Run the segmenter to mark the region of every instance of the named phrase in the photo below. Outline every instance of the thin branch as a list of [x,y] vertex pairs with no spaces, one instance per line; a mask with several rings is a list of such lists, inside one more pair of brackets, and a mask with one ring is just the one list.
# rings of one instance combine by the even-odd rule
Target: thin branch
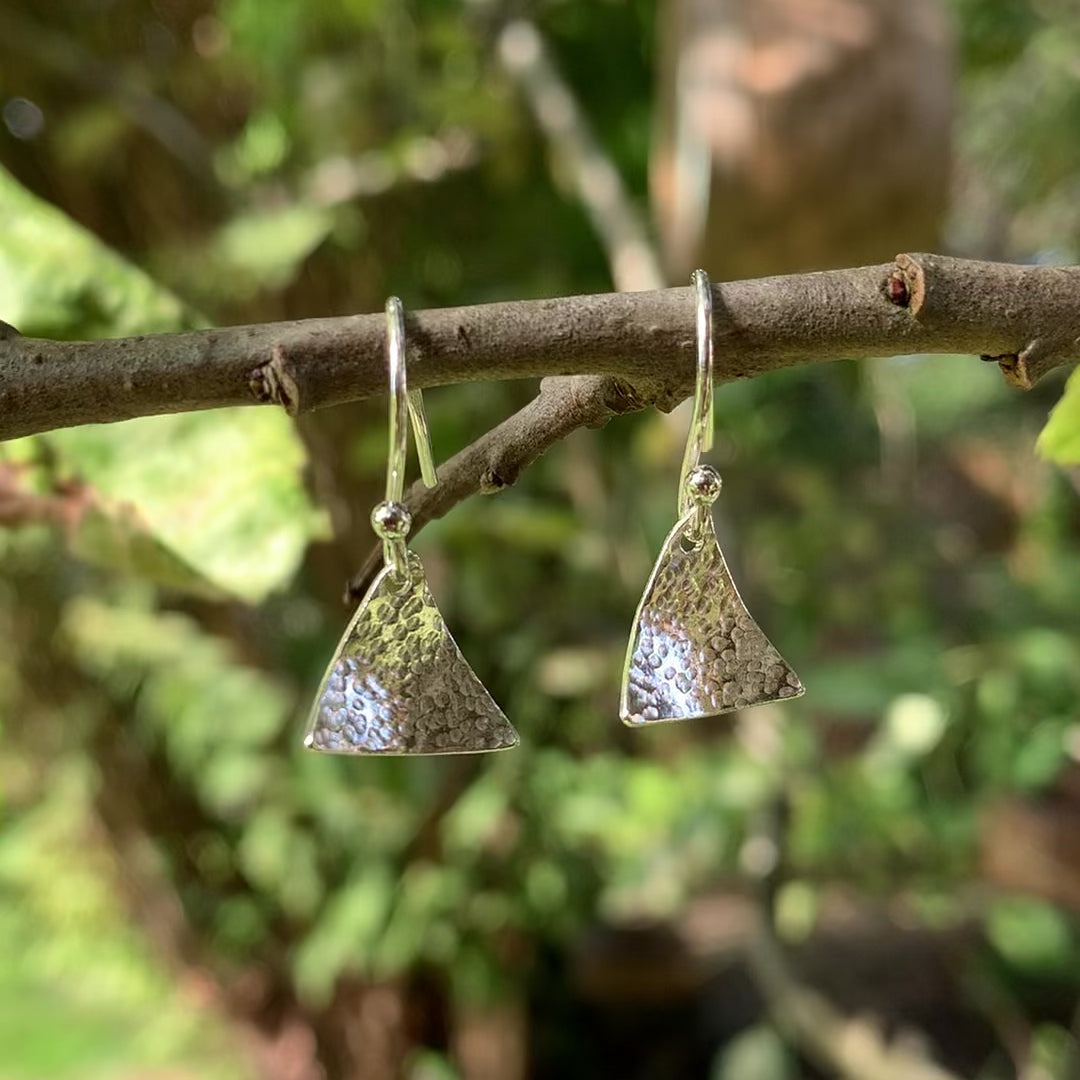
[[596,139],[579,104],[559,72],[536,26],[523,18],[508,23],[499,34],[498,55],[504,69],[522,91],[536,123],[567,170],[576,193],[606,251],[614,283],[620,291],[660,289],[666,282],[646,227],[624,187],[621,176]]
[[[642,408],[645,404],[630,385],[610,375],[544,378],[539,395],[518,411],[439,467],[437,487],[429,489],[417,481],[404,498],[413,518],[412,536],[428,523],[442,516],[466,498],[478,492],[489,495],[515,483],[520,473],[553,445],[581,427],[595,428],[603,426],[612,416]],[[347,585],[346,602],[359,599],[382,564],[382,546],[373,547],[360,570]]]
[[307,173],[301,185],[304,200],[320,206],[333,207],[360,198],[382,195],[395,186],[407,183],[431,184],[443,181],[449,174],[474,167],[481,158],[481,148],[477,138],[464,129],[452,128],[433,137],[417,137],[404,147],[400,159],[380,150],[371,150],[354,157],[340,155],[325,159]]
[[[788,801],[781,788],[751,823],[751,837],[772,854],[755,874],[758,905],[756,930],[746,936],[744,955],[754,981],[764,998],[769,1014],[781,1035],[826,1073],[847,1080],[957,1080],[956,1076],[897,1040],[887,1042],[873,1016],[847,1016],[815,988],[801,982],[792,970],[775,930],[775,905],[788,869]],[[763,754],[781,772],[785,771],[777,749],[783,742],[773,738]]]
[[[933,255],[903,255],[891,264],[720,284],[714,287],[717,383],[806,363],[913,353],[975,353],[998,359],[1011,383],[1026,388],[1053,367],[1080,359],[1080,269],[988,263]],[[0,440],[75,425],[227,406],[275,403],[292,413],[385,393],[384,316],[373,314],[275,323],[91,342],[62,342],[24,338],[0,328]],[[693,296],[688,287],[633,294],[621,293],[511,302],[414,312],[407,315],[410,385],[421,388],[460,382],[576,374],[613,374],[635,385],[643,402],[668,407],[684,397],[693,380]]]
[[747,951],[747,958],[757,985],[766,998],[771,1016],[785,1035],[826,1071],[848,1080],[957,1080],[955,1074],[899,1045],[888,1045],[869,1020],[846,1017],[821,995],[797,982],[789,971],[781,949],[768,929],[762,928]]

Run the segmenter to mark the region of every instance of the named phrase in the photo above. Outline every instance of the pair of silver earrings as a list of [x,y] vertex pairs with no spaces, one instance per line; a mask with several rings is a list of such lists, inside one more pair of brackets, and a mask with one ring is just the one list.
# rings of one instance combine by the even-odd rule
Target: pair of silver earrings
[[[502,750],[518,744],[518,735],[458,649],[431,595],[419,557],[405,545],[412,519],[402,501],[409,425],[411,421],[424,484],[433,488],[437,480],[420,392],[407,390],[403,308],[395,296],[386,305],[390,403],[386,497],[372,512],[372,527],[383,543],[384,565],[352,616],[324,677],[313,708],[305,745],[313,750],[350,754],[448,754]],[[696,295],[697,374],[691,428],[681,470],[677,522],[666,539],[636,612],[623,671],[619,716],[629,726],[707,717],[759,704],[793,698],[805,692],[800,681],[749,614],[733,582],[717,540],[710,509],[722,489],[718,471],[700,460],[713,441],[712,285],[702,269],[691,276]]]

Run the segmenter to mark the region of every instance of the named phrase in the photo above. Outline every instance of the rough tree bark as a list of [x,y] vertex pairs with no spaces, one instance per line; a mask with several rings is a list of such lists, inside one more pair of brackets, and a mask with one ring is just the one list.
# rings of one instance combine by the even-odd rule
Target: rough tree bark
[[[903,255],[884,265],[717,284],[714,288],[718,383],[805,363],[909,353],[975,353],[999,359],[1010,382],[1027,389],[1052,366],[1080,359],[1080,269],[988,263],[931,255]],[[73,425],[228,406],[275,403],[295,412],[381,395],[385,390],[384,321],[381,313],[88,342],[62,342],[23,338],[10,327],[0,330],[0,440]],[[520,301],[407,313],[409,380],[417,389],[465,381],[589,374],[616,376],[636,387],[634,401],[668,407],[686,395],[693,372],[693,299],[690,288]]]
[[[955,47],[944,0],[663,0],[658,9],[657,96],[650,167],[652,204],[669,280],[682,281],[696,265],[706,265],[718,276],[736,278],[845,266],[873,259],[903,245],[937,247],[949,200]],[[918,162],[918,183],[912,183],[912,162]]]

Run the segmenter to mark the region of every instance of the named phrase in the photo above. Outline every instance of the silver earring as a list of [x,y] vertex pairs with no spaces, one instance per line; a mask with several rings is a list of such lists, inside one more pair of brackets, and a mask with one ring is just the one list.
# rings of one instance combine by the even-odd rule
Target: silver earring
[[390,403],[386,499],[374,508],[371,517],[373,529],[383,542],[384,566],[362,599],[341,640],[319,688],[304,745],[313,750],[336,753],[390,755],[471,753],[509,748],[518,742],[517,733],[469,666],[451,636],[429,590],[419,557],[405,546],[412,519],[402,501],[410,419],[424,483],[433,488],[437,480],[420,391],[407,392],[403,308],[399,299],[391,296],[386,305]]
[[711,448],[713,432],[712,400],[713,396],[712,295],[709,278],[702,269],[691,275],[696,294],[697,370],[693,415],[681,472],[678,506],[679,520],[667,537],[637,610],[625,660],[619,717],[629,726],[713,716],[754,705],[797,697],[805,692],[801,681],[764,635],[743,604],[727,567],[714,530],[710,507],[721,491],[721,477],[712,466],[700,463],[701,454]]

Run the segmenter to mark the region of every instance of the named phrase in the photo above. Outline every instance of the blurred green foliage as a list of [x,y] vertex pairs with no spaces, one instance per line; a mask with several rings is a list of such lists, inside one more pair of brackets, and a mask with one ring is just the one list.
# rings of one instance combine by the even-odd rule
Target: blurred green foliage
[[170,331],[196,325],[194,318],[175,297],[113,253],[59,211],[33,196],[0,168],[0,298],[7,320],[28,336],[65,337],[77,334],[89,337]]
[[[178,988],[149,948],[140,930],[130,923],[113,887],[118,868],[92,832],[77,826],[85,818],[91,775],[84,762],[70,761],[51,770],[48,791],[14,818],[8,813],[0,830],[0,1019],[1,1075],[12,1080],[117,1075],[124,1071],[184,1068],[207,1078],[233,1077],[241,1067],[224,1027],[210,1022],[202,1009],[193,1008],[205,994],[194,980]],[[6,748],[2,777],[8,801],[27,779],[35,763]]]
[[[548,953],[568,951],[593,922],[679,918],[691,900],[719,887],[757,884],[760,821],[781,808],[786,818],[778,925],[791,939],[807,936],[834,886],[907,905],[933,926],[979,923],[984,962],[1016,993],[1033,974],[1077,990],[1076,920],[1031,896],[973,903],[985,813],[1004,799],[1049,800],[1080,757],[1080,516],[1076,499],[1080,386],[1074,378],[1033,451],[1061,380],[1021,398],[972,358],[906,357],[869,365],[823,365],[728,385],[717,392],[717,463],[726,474],[717,525],[743,595],[810,689],[802,701],[723,722],[629,734],[616,724],[617,681],[633,606],[672,518],[683,421],[638,415],[568,439],[498,498],[470,500],[417,538],[439,602],[468,658],[524,736],[521,750],[486,761],[318,759],[297,749],[307,701],[346,619],[339,588],[372,540],[365,519],[383,481],[383,406],[337,408],[294,423],[273,410],[228,410],[50,433],[5,447],[18,495],[74,501],[62,530],[30,520],[0,540],[0,904],[0,1077],[104,1076],[174,1065],[202,1076],[239,1075],[237,1041],[213,1021],[215,986],[254,972],[323,1034],[348,988],[438,971],[456,1010],[525,1000]],[[46,127],[33,139],[1,134],[0,317],[29,334],[74,338],[156,331],[225,322],[375,310],[392,290],[410,307],[608,289],[603,253],[493,57],[493,19],[484,4],[353,0],[347,3],[81,4],[69,0],[43,29],[33,4],[11,6],[8,42],[58,35],[123,72],[124,85],[85,96],[52,52],[0,45],[0,97],[37,101]],[[1076,14],[1065,4],[957,0],[964,82],[956,246],[993,257],[1079,258]],[[645,189],[654,5],[557,1],[534,13],[614,160],[639,196]],[[428,395],[436,457],[446,458],[527,399],[530,387],[471,385]],[[714,1063],[715,1077],[794,1076],[791,1055],[770,1027],[751,1028]],[[147,102],[167,103],[193,122],[205,154],[145,124]],[[1036,1057],[1057,1076],[1070,1051],[1060,1020],[1035,1026]],[[131,890],[169,897],[195,954],[165,931]],[[440,1056],[416,1061],[416,1075],[450,1075]],[[254,1027],[280,1022],[252,1005]]]
[[[309,540],[326,532],[301,485],[304,452],[286,417],[274,411],[237,410],[135,419],[120,426],[95,425],[53,432],[9,445],[5,452],[21,464],[33,464],[48,475],[22,478],[36,488],[72,479],[89,484],[94,502],[72,533],[72,546],[79,556],[172,587],[257,601],[292,577]],[[50,207],[37,200],[0,169],[0,222],[13,224],[2,241],[10,246],[0,270],[0,304],[25,333],[43,336],[94,335],[106,329],[125,334],[163,332],[195,325],[195,320],[174,297]]]
[[1039,449],[1049,459],[1065,464],[1080,465],[1080,381],[1074,373],[1067,382],[1061,399],[1054,408],[1039,438]]

